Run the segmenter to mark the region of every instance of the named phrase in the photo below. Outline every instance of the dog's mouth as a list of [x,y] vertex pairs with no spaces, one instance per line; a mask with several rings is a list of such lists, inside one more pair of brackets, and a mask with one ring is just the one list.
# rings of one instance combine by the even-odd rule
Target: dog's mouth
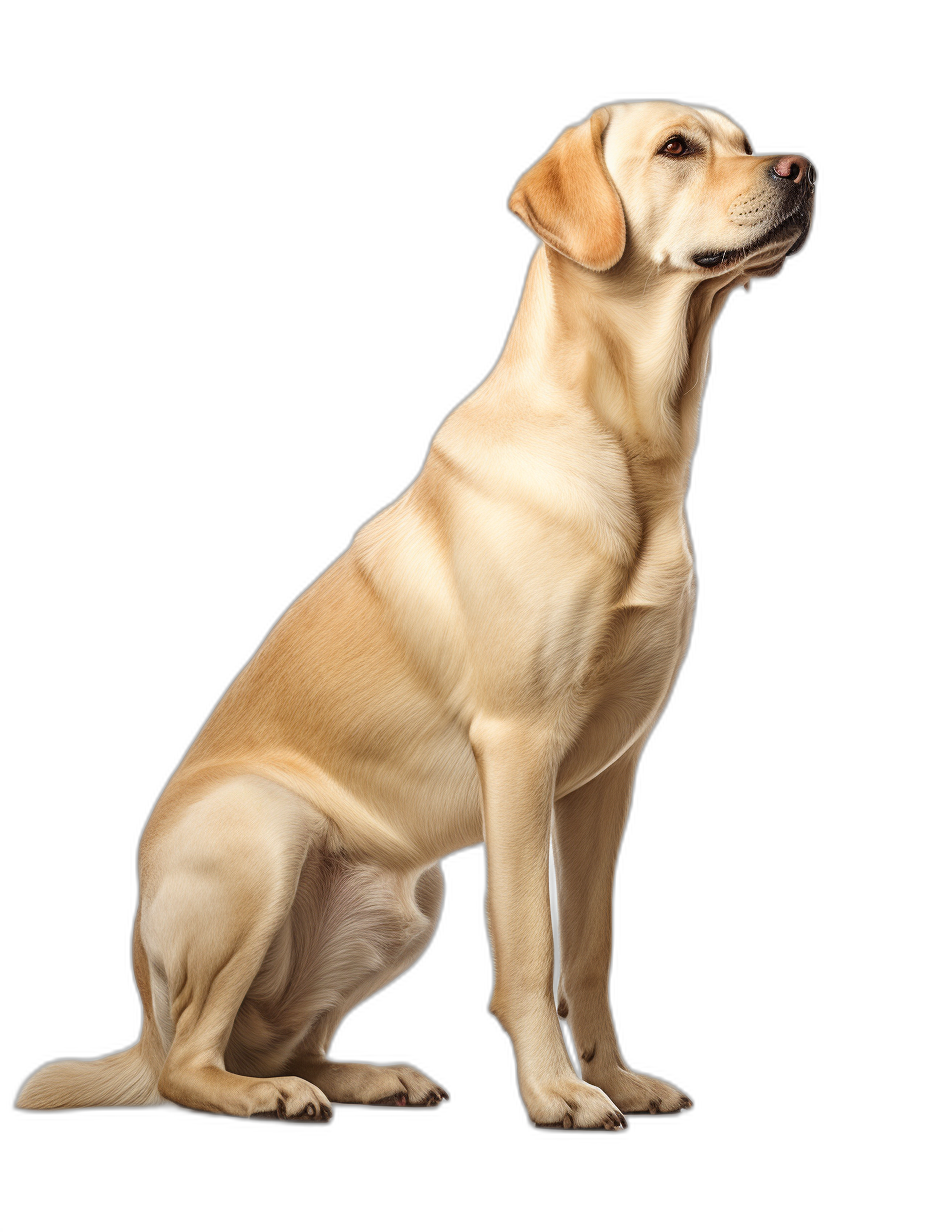
[[787,237],[790,231],[798,231],[794,241],[782,258],[792,255],[802,247],[808,235],[812,215],[811,195],[807,195],[799,202],[793,210],[750,244],[736,249],[701,253],[693,257],[694,263],[704,268],[713,268],[736,265],[755,253],[760,251]]

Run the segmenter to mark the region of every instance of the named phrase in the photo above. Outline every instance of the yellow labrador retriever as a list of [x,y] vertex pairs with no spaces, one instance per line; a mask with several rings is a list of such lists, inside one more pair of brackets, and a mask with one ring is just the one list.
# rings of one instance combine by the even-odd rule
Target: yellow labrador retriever
[[[618,1129],[625,1113],[677,1111],[691,1102],[676,1087],[628,1069],[619,1050],[608,994],[614,868],[639,755],[671,689],[687,645],[694,600],[694,578],[684,504],[712,326],[729,292],[753,276],[774,274],[805,239],[811,216],[814,168],[800,156],[754,156],[741,129],[719,112],[664,102],[609,105],[564,133],[517,184],[509,205],[541,238],[506,348],[488,379],[442,424],[419,477],[286,612],[214,711],[159,800],[141,842],[133,964],[145,1012],[141,1039],[125,1052],[93,1061],[52,1063],[31,1077],[18,1098],[24,1108],[174,1102],[219,1113],[329,1119],[333,1102],[431,1104],[447,1093],[413,1067],[336,1063],[325,1055],[342,1016],[416,960],[436,927],[442,895],[441,857],[485,841],[495,986],[490,1007],[512,1037],[522,1098],[534,1123]],[[555,997],[548,867],[553,835],[561,926],[560,986]],[[572,1030],[582,1077],[572,1067],[557,1015]]]

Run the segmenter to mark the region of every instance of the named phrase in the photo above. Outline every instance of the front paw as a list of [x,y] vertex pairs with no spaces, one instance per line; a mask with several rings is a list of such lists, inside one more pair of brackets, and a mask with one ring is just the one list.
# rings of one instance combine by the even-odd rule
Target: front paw
[[599,1074],[593,1079],[623,1113],[631,1114],[650,1113],[675,1113],[692,1106],[692,1100],[684,1093],[672,1085],[651,1076],[621,1069],[616,1067],[606,1074]]
[[626,1123],[622,1113],[604,1091],[574,1077],[539,1083],[528,1084],[522,1089],[523,1098],[531,1118],[536,1125],[550,1127],[618,1130],[624,1128]]

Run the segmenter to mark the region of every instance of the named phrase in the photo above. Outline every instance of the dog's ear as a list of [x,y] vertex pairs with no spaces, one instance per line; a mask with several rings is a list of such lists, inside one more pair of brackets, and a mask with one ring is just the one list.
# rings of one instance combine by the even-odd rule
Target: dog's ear
[[597,271],[609,269],[621,258],[625,245],[625,219],[620,199],[605,166],[602,137],[610,117],[609,109],[603,107],[594,112],[589,120],[566,130],[543,157],[524,174],[515,187],[508,206],[551,247],[586,268]]

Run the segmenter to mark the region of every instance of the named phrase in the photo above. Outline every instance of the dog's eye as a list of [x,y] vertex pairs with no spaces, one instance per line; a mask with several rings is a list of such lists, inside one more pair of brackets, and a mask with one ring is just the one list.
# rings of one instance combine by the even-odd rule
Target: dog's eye
[[669,140],[661,150],[661,154],[677,157],[689,152],[691,148],[683,137],[679,136],[675,136]]

